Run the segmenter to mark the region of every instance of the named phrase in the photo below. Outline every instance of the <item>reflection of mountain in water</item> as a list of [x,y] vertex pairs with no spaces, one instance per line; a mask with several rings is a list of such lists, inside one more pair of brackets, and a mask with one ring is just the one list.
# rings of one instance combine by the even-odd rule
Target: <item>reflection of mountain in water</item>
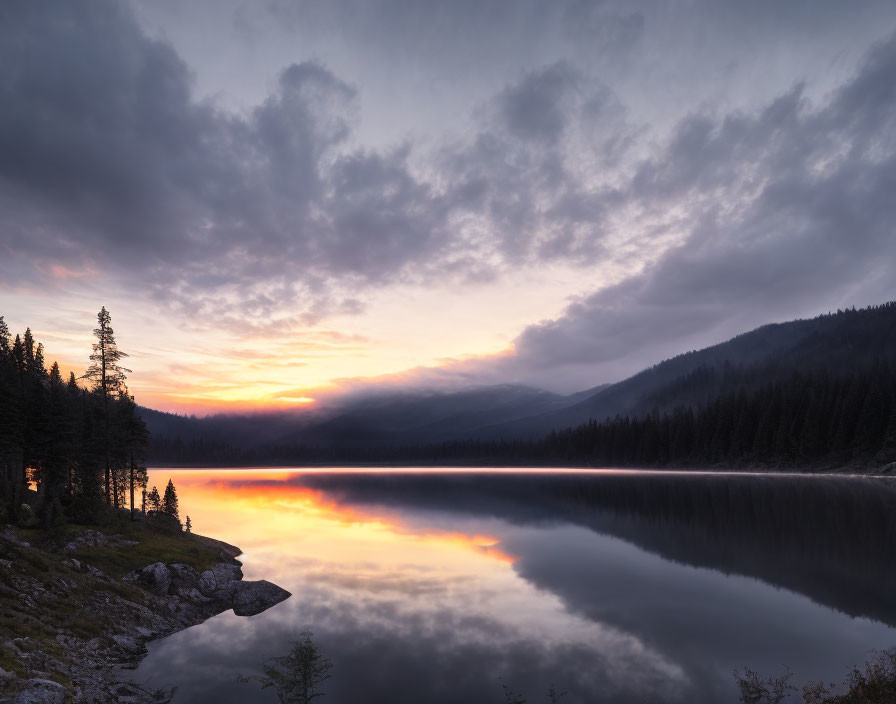
[[853,616],[869,617],[896,626],[896,567],[892,546],[896,544],[896,483],[884,479],[742,475],[618,474],[593,476],[575,475],[305,475],[294,480],[333,494],[351,503],[375,503],[492,516],[520,524],[566,522],[618,537],[665,558],[686,564],[753,577],[803,594],[813,600]]

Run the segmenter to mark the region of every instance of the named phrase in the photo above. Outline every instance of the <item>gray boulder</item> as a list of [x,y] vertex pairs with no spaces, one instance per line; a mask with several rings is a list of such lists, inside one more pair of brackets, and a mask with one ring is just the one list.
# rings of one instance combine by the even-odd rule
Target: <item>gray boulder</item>
[[178,594],[182,600],[188,601],[194,605],[203,605],[209,603],[211,600],[194,587],[182,588],[178,589]]
[[221,600],[228,601],[232,598],[243,575],[239,566],[224,563],[220,563],[213,566],[210,570],[215,580],[215,590],[212,597]]
[[86,529],[79,532],[75,538],[75,542],[81,545],[96,547],[108,547],[110,543],[109,539],[101,532],[91,529]]
[[18,704],[63,704],[66,694],[66,688],[62,685],[51,680],[35,678],[28,680],[25,684],[25,689],[17,695],[14,701]]
[[155,592],[163,595],[167,595],[171,584],[172,577],[171,572],[164,563],[158,562],[147,566],[142,569],[139,576],[139,581]]
[[30,547],[30,543],[19,538],[13,530],[9,529],[0,532],[0,538],[19,547]]
[[229,582],[241,580],[243,576],[240,566],[232,564],[222,563],[217,563],[211,569],[217,583],[220,586]]
[[180,563],[173,563],[168,566],[172,579],[172,583],[179,588],[190,588],[195,586],[199,576],[197,570],[188,565]]
[[250,616],[260,613],[290,597],[291,593],[265,580],[249,582],[237,582],[233,597],[233,610],[236,615],[243,616]]
[[210,596],[217,590],[217,582],[214,573],[210,570],[206,570],[201,573],[197,582],[197,588],[203,596]]

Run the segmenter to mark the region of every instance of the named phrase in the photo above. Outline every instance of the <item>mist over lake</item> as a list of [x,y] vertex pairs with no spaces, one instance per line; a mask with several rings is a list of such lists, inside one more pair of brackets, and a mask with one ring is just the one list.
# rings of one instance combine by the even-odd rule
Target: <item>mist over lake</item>
[[839,678],[872,649],[896,644],[896,566],[891,558],[896,529],[896,483],[882,478],[612,471],[414,470],[151,470],[150,484],[173,480],[197,530],[241,545],[245,576],[270,578],[295,596],[257,616],[243,618],[226,613],[149,645],[149,654],[131,676],[153,687],[178,686],[175,702],[277,701],[270,690],[236,682],[237,675],[259,674],[263,658],[284,654],[303,630],[311,630],[319,650],[335,664],[324,690],[329,702],[502,702],[502,682],[537,703],[551,684],[568,693],[563,702],[713,702],[737,700],[732,670],[749,667],[775,675],[788,665],[802,680]]

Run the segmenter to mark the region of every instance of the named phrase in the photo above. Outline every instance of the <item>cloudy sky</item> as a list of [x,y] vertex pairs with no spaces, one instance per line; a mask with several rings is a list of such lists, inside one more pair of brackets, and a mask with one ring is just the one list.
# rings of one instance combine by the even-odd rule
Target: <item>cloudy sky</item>
[[78,372],[86,366],[97,309],[108,306],[120,346],[131,355],[131,387],[141,403],[175,411],[288,405],[371,384],[459,387],[513,381],[566,392],[617,380],[673,354],[716,342],[761,324],[896,299],[896,4],[881,2],[663,0],[548,1],[430,0],[151,0],[132,2],[11,0],[0,6],[0,312],[16,332],[30,325],[53,359]]

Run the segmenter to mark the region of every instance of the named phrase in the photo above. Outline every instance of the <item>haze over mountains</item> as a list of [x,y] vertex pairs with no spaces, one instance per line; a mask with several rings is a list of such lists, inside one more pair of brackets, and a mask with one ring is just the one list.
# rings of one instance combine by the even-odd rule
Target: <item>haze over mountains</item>
[[420,446],[456,441],[536,440],[550,432],[617,415],[635,416],[687,406],[696,408],[723,394],[777,380],[784,380],[794,373],[824,370],[833,376],[844,375],[881,362],[896,363],[896,302],[865,309],[840,311],[810,319],[763,326],[715,346],[682,354],[616,383],[565,396],[522,385],[498,385],[450,392],[418,391],[390,392],[345,399],[329,408],[298,412],[277,412],[249,415],[220,415],[198,418],[140,409],[152,435],[149,462],[191,463],[191,457],[222,458],[238,448],[242,452],[274,447],[339,448],[371,448]]

